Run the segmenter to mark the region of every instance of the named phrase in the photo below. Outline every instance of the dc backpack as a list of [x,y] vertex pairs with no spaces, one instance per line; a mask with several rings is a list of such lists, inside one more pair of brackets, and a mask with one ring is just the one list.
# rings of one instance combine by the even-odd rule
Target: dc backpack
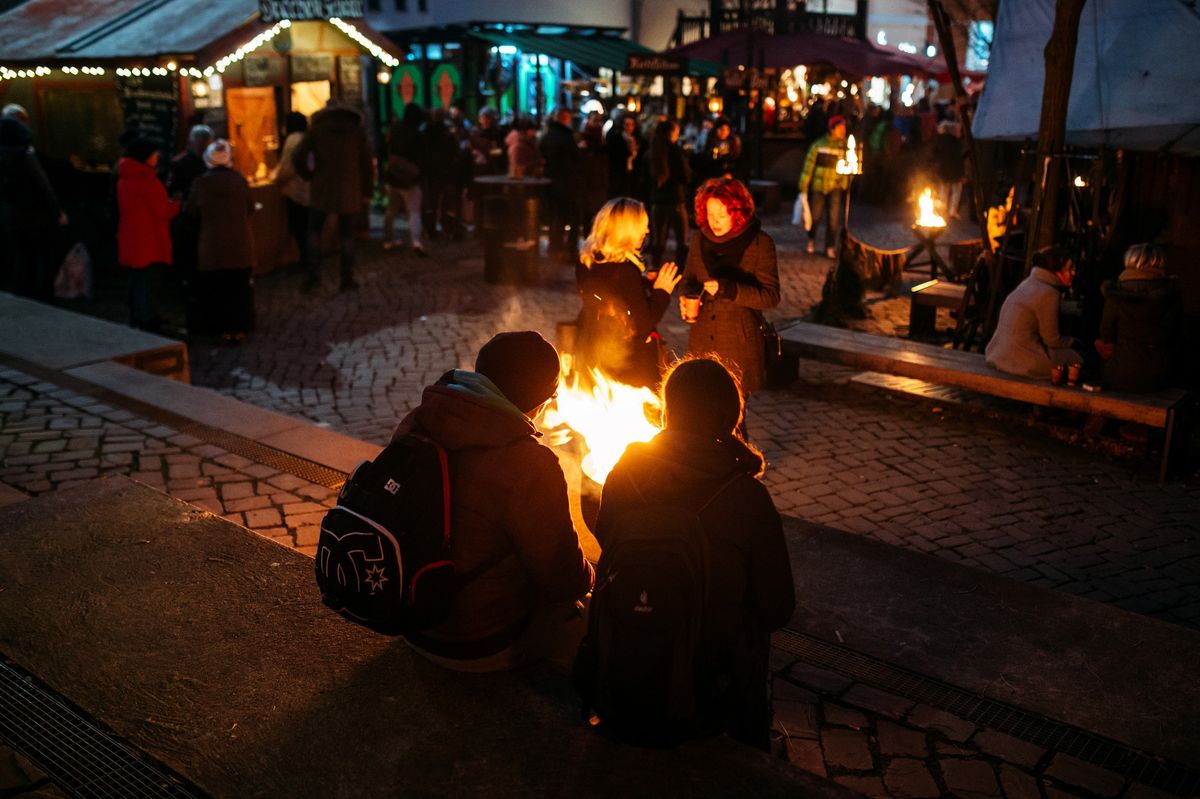
[[590,606],[588,631],[576,660],[574,677],[582,702],[583,716],[603,731],[627,742],[645,746],[671,746],[697,733],[702,725],[701,688],[697,679],[697,657],[704,628],[711,561],[708,537],[700,521],[701,514],[733,480],[729,480],[701,504],[647,502],[619,513],[613,520],[598,567],[597,581]]
[[343,486],[336,506],[326,513],[321,525],[315,563],[316,579],[324,603],[345,617],[378,632],[393,636],[428,629],[446,618],[459,583],[451,556],[450,484],[446,451],[432,440],[418,435],[408,435],[389,445],[373,460],[362,463]]

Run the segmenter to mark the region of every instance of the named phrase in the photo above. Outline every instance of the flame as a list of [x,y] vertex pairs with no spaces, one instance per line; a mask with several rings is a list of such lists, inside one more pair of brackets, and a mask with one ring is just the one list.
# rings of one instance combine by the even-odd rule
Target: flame
[[571,356],[562,355],[563,373],[556,398],[545,412],[542,423],[551,445],[561,445],[577,437],[586,451],[581,466],[584,473],[597,484],[603,484],[612,469],[631,443],[650,441],[661,429],[649,419],[661,417],[660,399],[648,388],[631,386],[609,378],[596,369],[588,369],[591,386],[581,383],[581,375],[571,369]]
[[855,136],[852,134],[847,137],[847,144],[846,157],[838,161],[836,165],[836,170],[837,174],[854,175],[862,174],[858,159]]
[[934,207],[931,188],[925,188],[918,201],[920,213],[916,221],[916,225],[922,227],[933,228],[946,227],[946,222],[944,218],[934,212]]

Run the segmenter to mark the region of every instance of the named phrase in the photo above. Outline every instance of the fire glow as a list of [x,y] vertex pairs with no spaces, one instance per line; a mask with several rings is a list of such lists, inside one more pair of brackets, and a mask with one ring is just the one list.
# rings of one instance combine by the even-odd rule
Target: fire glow
[[852,175],[862,174],[858,159],[855,136],[852,133],[847,140],[847,144],[846,157],[837,161],[836,168],[837,174]]
[[919,211],[919,215],[916,220],[915,224],[920,227],[931,228],[939,228],[947,226],[944,218],[934,212],[934,203],[932,197],[932,190],[929,188],[925,188],[918,201]]
[[658,397],[648,388],[631,386],[608,378],[595,369],[589,370],[592,386],[581,385],[580,374],[571,369],[570,356],[563,356],[563,376],[560,380],[557,397],[548,407],[543,418],[542,427],[547,431],[549,443],[557,446],[578,438],[584,451],[581,468],[590,479],[602,485],[630,443],[650,441],[661,428],[650,420],[660,418],[661,406]]

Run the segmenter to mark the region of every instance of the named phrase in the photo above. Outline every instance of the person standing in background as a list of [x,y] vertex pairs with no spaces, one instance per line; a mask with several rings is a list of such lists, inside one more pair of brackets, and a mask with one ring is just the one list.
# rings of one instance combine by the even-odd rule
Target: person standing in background
[[558,108],[548,122],[538,147],[545,162],[544,174],[551,182],[548,188],[549,212],[549,250],[551,255],[573,264],[578,256],[579,232],[580,227],[579,196],[582,187],[580,182],[583,154],[571,126],[573,116],[570,109]]
[[28,115],[23,107],[11,103],[0,112],[0,227],[8,260],[8,272],[0,282],[0,290],[12,290],[21,295],[44,301],[51,300],[55,270],[53,245],[55,229],[66,225],[68,220],[46,174],[36,156],[28,123]]
[[294,165],[293,158],[308,128],[308,120],[301,112],[293,111],[288,114],[285,121],[285,140],[275,180],[285,201],[288,230],[296,245],[300,264],[307,263],[308,247],[307,227],[311,201],[311,183],[299,174]]
[[675,263],[685,263],[687,258],[688,219],[686,205],[692,178],[685,156],[678,144],[680,129],[677,122],[668,119],[659,122],[654,131],[649,154],[652,263],[655,271],[662,265],[669,233],[673,233],[676,241]]
[[581,231],[590,231],[593,220],[608,198],[609,165],[603,129],[604,117],[598,111],[589,112],[581,133],[582,159],[581,172],[582,176]]
[[850,186],[850,176],[837,173],[837,162],[846,158],[847,124],[842,116],[833,116],[828,123],[829,132],[815,141],[808,151],[798,184],[799,192],[810,193],[812,224],[806,248],[807,253],[814,253],[816,238],[823,219],[827,217],[825,240],[825,256],[834,259],[844,223],[845,204],[844,197]]
[[636,134],[636,118],[630,112],[620,116],[607,135],[606,141],[609,163],[608,198],[623,197],[636,197],[635,174],[635,164],[639,151],[639,144]]
[[406,213],[413,252],[422,258],[427,256],[424,239],[422,180],[421,164],[425,161],[421,128],[425,120],[424,111],[413,102],[405,107],[403,118],[393,119],[389,126],[386,142],[386,161],[382,176],[388,193],[388,203],[384,218],[383,250],[391,250],[397,246],[394,237],[395,220],[402,207]]
[[128,299],[131,326],[139,329],[156,330],[161,326],[161,320],[153,311],[149,282],[154,272],[160,271],[172,262],[172,251],[169,223],[179,212],[180,204],[169,199],[165,188],[155,172],[159,157],[158,142],[140,137],[128,146],[128,155],[119,161],[117,190],[119,214],[118,235],[118,264],[129,270]]

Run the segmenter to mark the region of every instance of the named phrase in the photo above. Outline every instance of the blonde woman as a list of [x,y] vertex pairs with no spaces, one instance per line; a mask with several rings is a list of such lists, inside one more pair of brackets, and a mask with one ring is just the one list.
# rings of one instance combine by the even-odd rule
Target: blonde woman
[[626,197],[618,197],[607,202],[595,217],[590,234],[583,246],[577,271],[577,282],[582,301],[575,352],[579,368],[598,368],[606,375],[628,384],[656,388],[661,380],[660,337],[656,328],[670,302],[670,295],[681,279],[675,263],[665,263],[651,281],[646,275],[641,249],[648,232],[648,217],[642,202]]

